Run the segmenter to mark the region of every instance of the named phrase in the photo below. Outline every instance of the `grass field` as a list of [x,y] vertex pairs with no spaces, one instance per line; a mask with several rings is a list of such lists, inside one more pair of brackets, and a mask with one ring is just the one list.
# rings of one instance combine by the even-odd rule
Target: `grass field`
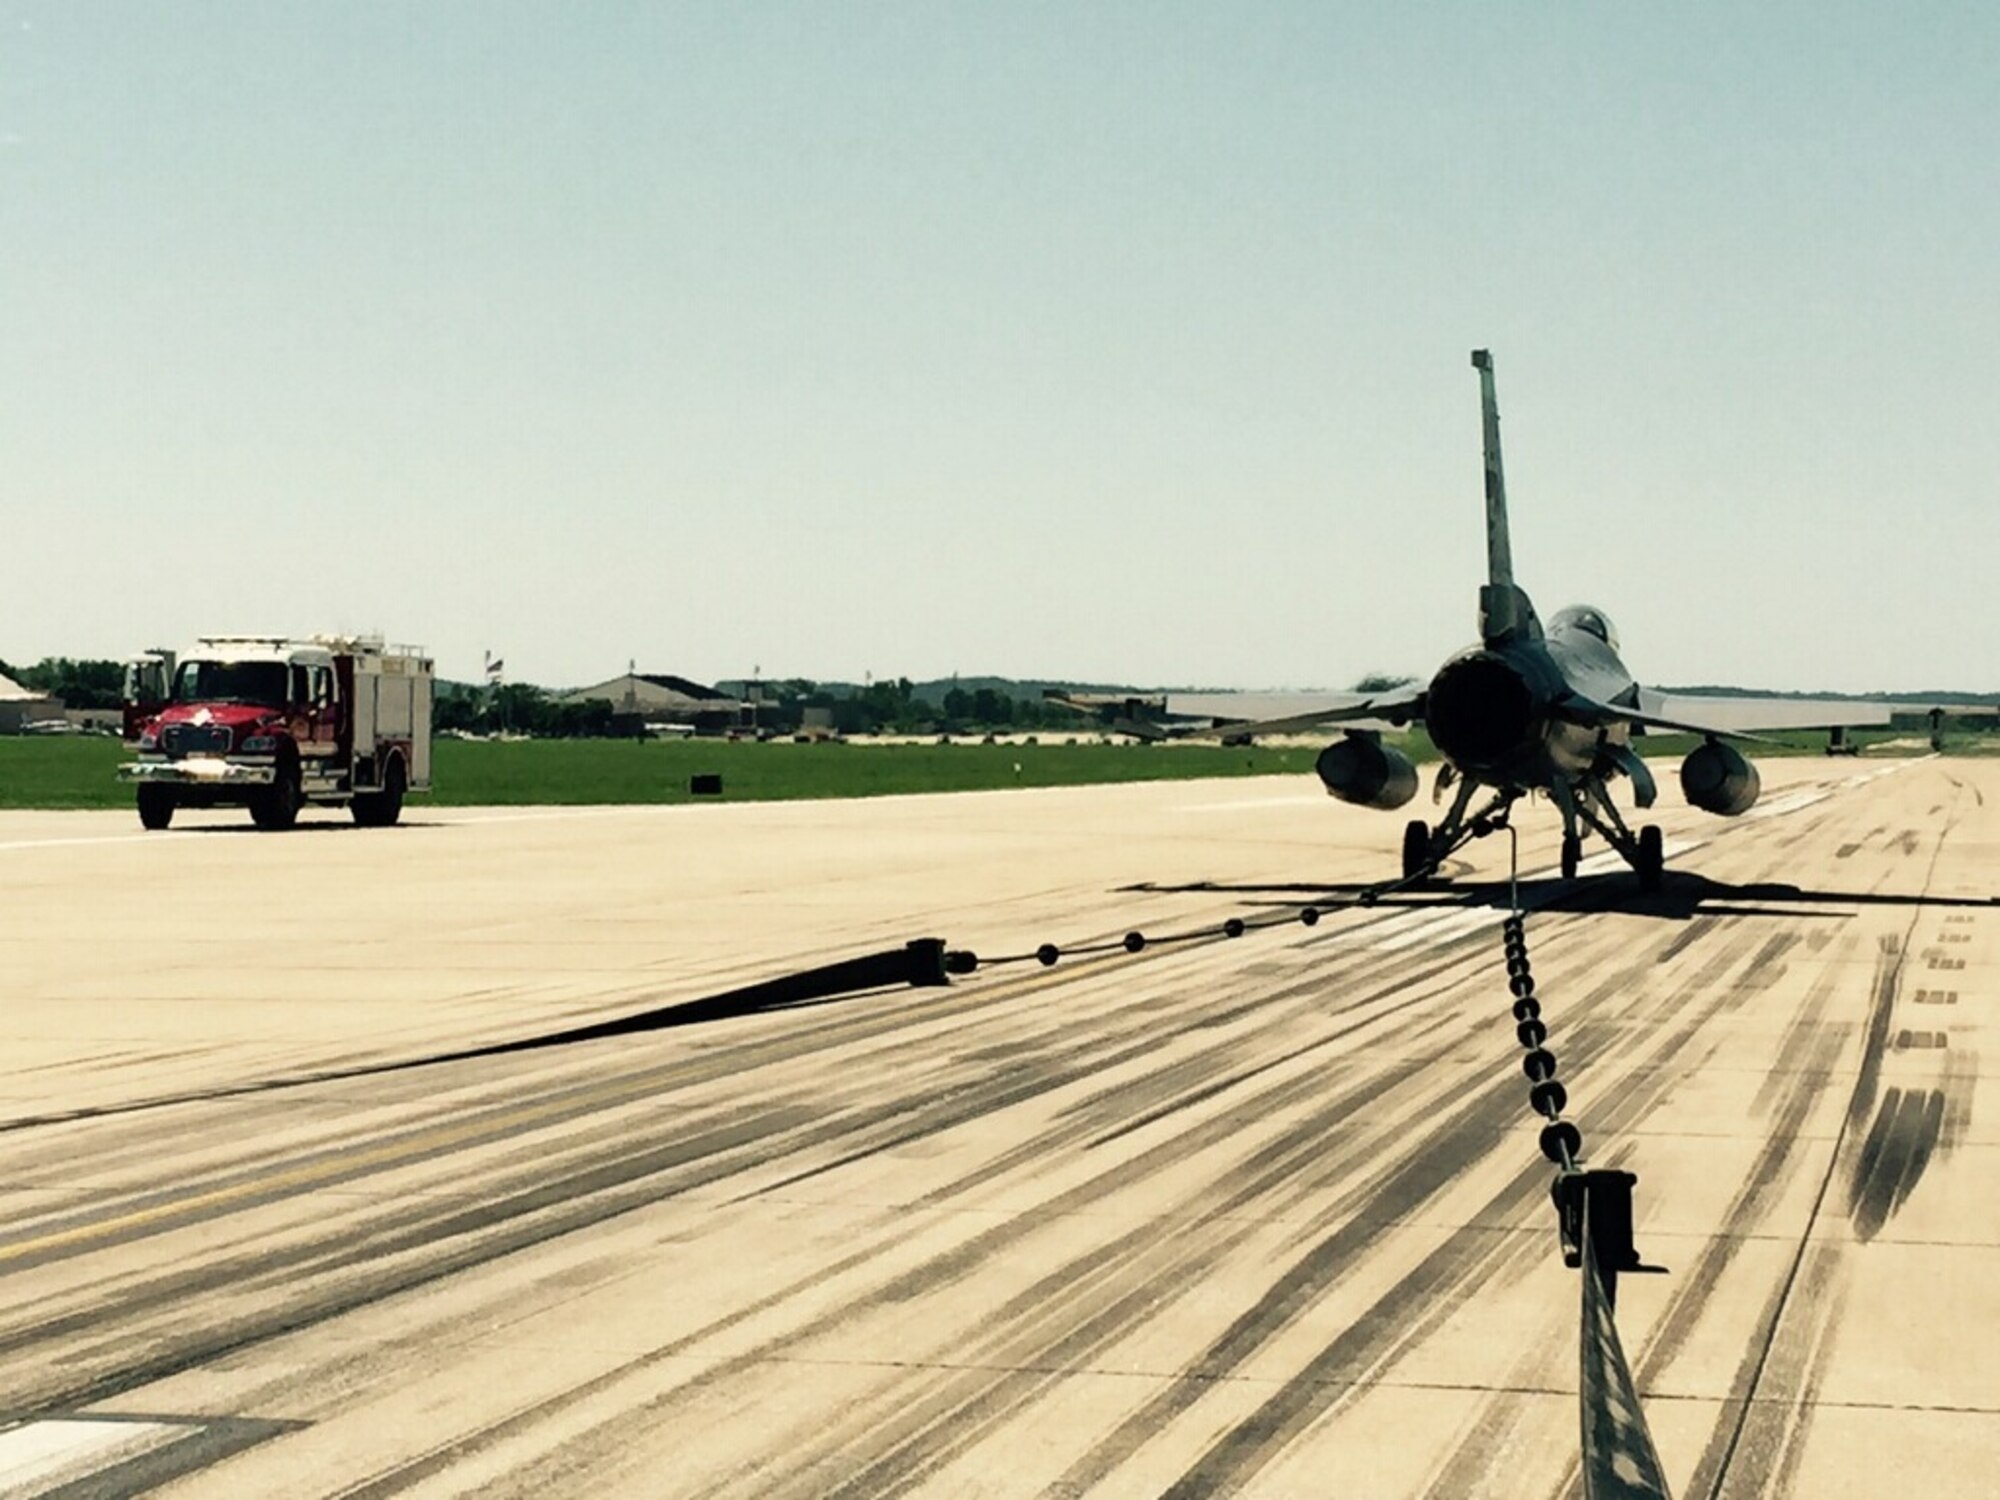
[[[437,741],[432,806],[694,802],[688,790],[691,775],[720,773],[726,800],[783,800],[1273,774],[1310,774],[1317,747],[1146,746],[1130,744],[797,744],[782,742],[552,740],[501,742]],[[0,807],[46,809],[123,808],[131,805],[134,793],[114,780],[125,751],[113,738],[0,738]],[[1819,753],[1824,736],[1798,734],[1784,752],[1755,746],[1754,755]],[[1672,737],[1646,741],[1645,754],[1661,757],[1684,754],[1696,741]],[[1415,732],[1401,743],[1420,763],[1436,758],[1427,740]]]
[[[1098,745],[795,744],[784,742],[554,740],[499,742],[439,741],[434,745],[434,790],[426,800],[438,806],[556,804],[665,803],[717,800],[689,794],[690,777],[710,772],[723,776],[724,801],[800,799],[1310,772],[1316,751],[1302,748]],[[126,752],[111,738],[0,738],[0,807],[50,809],[122,808],[132,804],[133,790],[116,782],[115,771]]]

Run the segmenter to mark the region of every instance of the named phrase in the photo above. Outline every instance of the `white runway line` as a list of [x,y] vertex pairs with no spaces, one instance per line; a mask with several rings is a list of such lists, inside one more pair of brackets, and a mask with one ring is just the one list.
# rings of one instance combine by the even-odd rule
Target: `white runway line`
[[1297,806],[1324,806],[1329,799],[1324,792],[1318,794],[1260,798],[1242,798],[1234,800],[1194,804],[1183,807],[1177,810],[1184,813],[1214,813]]
[[1760,803],[1742,815],[1743,821],[1748,822],[1783,816],[1826,800],[1834,794],[1831,788],[1790,793],[1767,803]]
[[176,832],[142,832],[114,835],[71,836],[16,840],[0,842],[0,851],[102,845],[156,841],[169,841],[190,836],[191,831]]
[[77,1482],[110,1467],[157,1450],[199,1429],[197,1424],[132,1421],[51,1419],[34,1421],[0,1432],[0,1495],[10,1499],[44,1494]]

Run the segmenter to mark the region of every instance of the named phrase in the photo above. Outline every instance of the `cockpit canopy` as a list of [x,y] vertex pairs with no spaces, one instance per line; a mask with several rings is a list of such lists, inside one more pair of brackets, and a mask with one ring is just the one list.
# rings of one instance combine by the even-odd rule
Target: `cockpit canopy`
[[1567,631],[1581,632],[1594,636],[1616,652],[1620,650],[1619,636],[1615,627],[1603,612],[1591,606],[1578,605],[1565,608],[1552,617],[1546,629],[1551,634]]

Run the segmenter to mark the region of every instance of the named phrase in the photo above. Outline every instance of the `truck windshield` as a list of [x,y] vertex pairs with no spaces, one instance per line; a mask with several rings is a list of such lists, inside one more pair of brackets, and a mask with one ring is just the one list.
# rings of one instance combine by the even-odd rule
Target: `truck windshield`
[[226,701],[282,708],[287,700],[287,666],[280,662],[185,661],[180,665],[175,678],[174,702],[181,703]]

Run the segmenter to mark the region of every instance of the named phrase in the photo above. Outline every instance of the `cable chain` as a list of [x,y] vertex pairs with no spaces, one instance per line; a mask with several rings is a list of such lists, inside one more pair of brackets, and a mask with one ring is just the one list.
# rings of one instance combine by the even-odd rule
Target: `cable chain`
[[1502,922],[1503,942],[1517,1038],[1524,1049],[1523,1069],[1530,1082],[1529,1107],[1548,1121],[1539,1135],[1543,1155],[1566,1171],[1573,1171],[1584,1144],[1577,1125],[1561,1117],[1568,1101],[1565,1088],[1556,1078],[1557,1058],[1545,1045],[1549,1031],[1542,1018],[1527,950],[1523,915],[1517,908]]
[[1136,956],[1149,947],[1220,937],[1232,940],[1251,932],[1293,925],[1316,926],[1324,912],[1372,907],[1384,896],[1396,893],[1429,880],[1435,871],[1429,868],[1415,874],[1361,888],[1353,898],[1304,905],[1296,914],[1262,919],[1229,918],[1219,925],[1154,936],[1133,929],[1119,939],[1064,947],[1045,942],[1030,952],[983,958],[971,950],[951,950],[944,955],[945,968],[949,974],[963,975],[987,968],[1033,962],[1050,968],[1066,957],[1085,957],[1122,951]]

